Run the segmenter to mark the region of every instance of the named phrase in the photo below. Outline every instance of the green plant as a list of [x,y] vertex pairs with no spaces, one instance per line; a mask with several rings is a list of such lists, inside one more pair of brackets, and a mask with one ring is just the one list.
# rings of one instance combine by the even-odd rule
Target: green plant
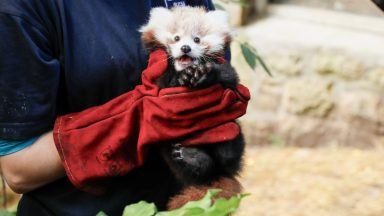
[[268,75],[272,77],[272,73],[270,71],[268,67],[261,57],[257,52],[256,49],[247,42],[239,42],[243,57],[244,57],[248,65],[254,70],[256,69],[257,63],[259,63],[264,70]]
[[16,213],[7,211],[8,210],[0,209],[0,216],[16,216]]
[[285,145],[285,140],[280,136],[276,134],[270,134],[267,138],[267,139],[273,146],[281,148],[285,146],[286,144]]
[[[248,65],[252,70],[255,70],[258,64],[259,64],[268,75],[272,77],[272,74],[268,67],[262,58],[257,52],[255,48],[247,42],[245,41],[240,41],[236,40],[236,42],[238,42],[241,49],[242,54]],[[224,6],[222,5],[233,4],[237,4],[242,6],[243,7],[249,7],[248,1],[246,0],[217,0],[214,4],[215,8],[218,10],[226,10]]]
[[[178,209],[170,211],[164,211],[158,212],[157,208],[153,203],[149,203],[142,201],[138,203],[126,206],[122,215],[125,216],[225,216],[235,212],[238,208],[241,201],[246,195],[241,194],[234,196],[228,200],[220,198],[213,202],[212,203],[212,198],[215,198],[221,190],[213,189],[208,191],[206,195],[200,200],[196,201],[192,201],[188,203],[182,207]],[[101,212],[96,216],[107,216],[105,213]]]

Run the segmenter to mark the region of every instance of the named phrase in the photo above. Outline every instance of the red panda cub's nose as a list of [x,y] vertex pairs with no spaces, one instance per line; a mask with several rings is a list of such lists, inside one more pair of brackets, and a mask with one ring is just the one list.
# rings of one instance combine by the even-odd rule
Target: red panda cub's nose
[[181,48],[181,51],[185,54],[189,53],[190,51],[191,53],[191,47],[187,45],[183,45]]

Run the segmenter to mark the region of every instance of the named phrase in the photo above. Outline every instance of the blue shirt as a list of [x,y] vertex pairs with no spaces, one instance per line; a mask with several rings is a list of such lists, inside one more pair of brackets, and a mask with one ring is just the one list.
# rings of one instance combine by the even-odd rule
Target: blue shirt
[[35,137],[30,139],[24,140],[14,141],[16,140],[9,141],[11,140],[6,140],[0,139],[0,156],[3,156],[11,154],[19,151],[23,149],[32,145],[39,137]]
[[[146,22],[151,6],[165,6],[164,0],[0,0],[0,140],[23,140],[38,136],[52,129],[55,119],[58,115],[81,111],[89,107],[102,104],[134,88],[140,81],[140,73],[146,66],[148,56],[143,50],[140,40],[139,27]],[[135,173],[133,173],[103,197],[95,197],[76,190],[66,179],[60,180],[31,193],[24,195],[21,204],[25,208],[19,209],[19,215],[27,212],[26,203],[38,205],[51,215],[95,215],[101,208],[112,215],[121,211],[125,204],[137,200],[132,198],[134,194],[138,199],[145,197],[135,185]],[[204,0],[186,0],[187,5],[204,5],[212,9],[212,2]],[[153,190],[159,190],[158,186],[150,181],[145,187],[144,193],[156,186]]]

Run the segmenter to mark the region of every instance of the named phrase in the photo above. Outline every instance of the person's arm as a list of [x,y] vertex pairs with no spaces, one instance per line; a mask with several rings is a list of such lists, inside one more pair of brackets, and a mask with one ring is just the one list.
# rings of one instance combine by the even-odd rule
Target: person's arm
[[1,170],[7,183],[12,190],[17,193],[25,193],[33,190],[64,176],[66,175],[53,140],[52,131],[41,136],[34,144],[15,153],[0,157]]
[[8,10],[3,10],[5,6],[1,5],[0,10],[0,123],[0,140],[12,141],[19,140],[28,140],[43,134],[35,143],[26,148],[0,158],[0,163],[3,175],[10,186],[15,192],[24,193],[55,180],[64,175],[63,169],[53,141],[52,133],[44,134],[52,129],[56,113],[57,96],[60,73],[60,64],[52,50],[54,36],[49,34],[54,31],[47,25],[42,24],[27,14],[8,13],[12,8]]

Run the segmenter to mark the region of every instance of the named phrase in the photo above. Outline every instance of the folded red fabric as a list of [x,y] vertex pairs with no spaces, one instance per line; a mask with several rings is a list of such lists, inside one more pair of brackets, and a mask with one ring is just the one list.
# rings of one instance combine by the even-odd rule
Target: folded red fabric
[[133,90],[122,95],[100,106],[90,108],[81,112],[57,117],[54,128],[54,139],[65,169],[70,180],[77,188],[95,194],[102,193],[106,188],[111,177],[124,175],[131,170],[142,165],[145,160],[147,147],[156,144],[175,142],[180,142],[190,145],[209,144],[234,139],[239,133],[239,126],[232,121],[245,114],[250,95],[246,87],[239,85],[236,91],[216,85],[208,88],[193,91],[183,87],[161,89],[154,83],[166,70],[168,65],[166,51],[158,50],[151,53],[148,66],[142,74],[142,83]]

